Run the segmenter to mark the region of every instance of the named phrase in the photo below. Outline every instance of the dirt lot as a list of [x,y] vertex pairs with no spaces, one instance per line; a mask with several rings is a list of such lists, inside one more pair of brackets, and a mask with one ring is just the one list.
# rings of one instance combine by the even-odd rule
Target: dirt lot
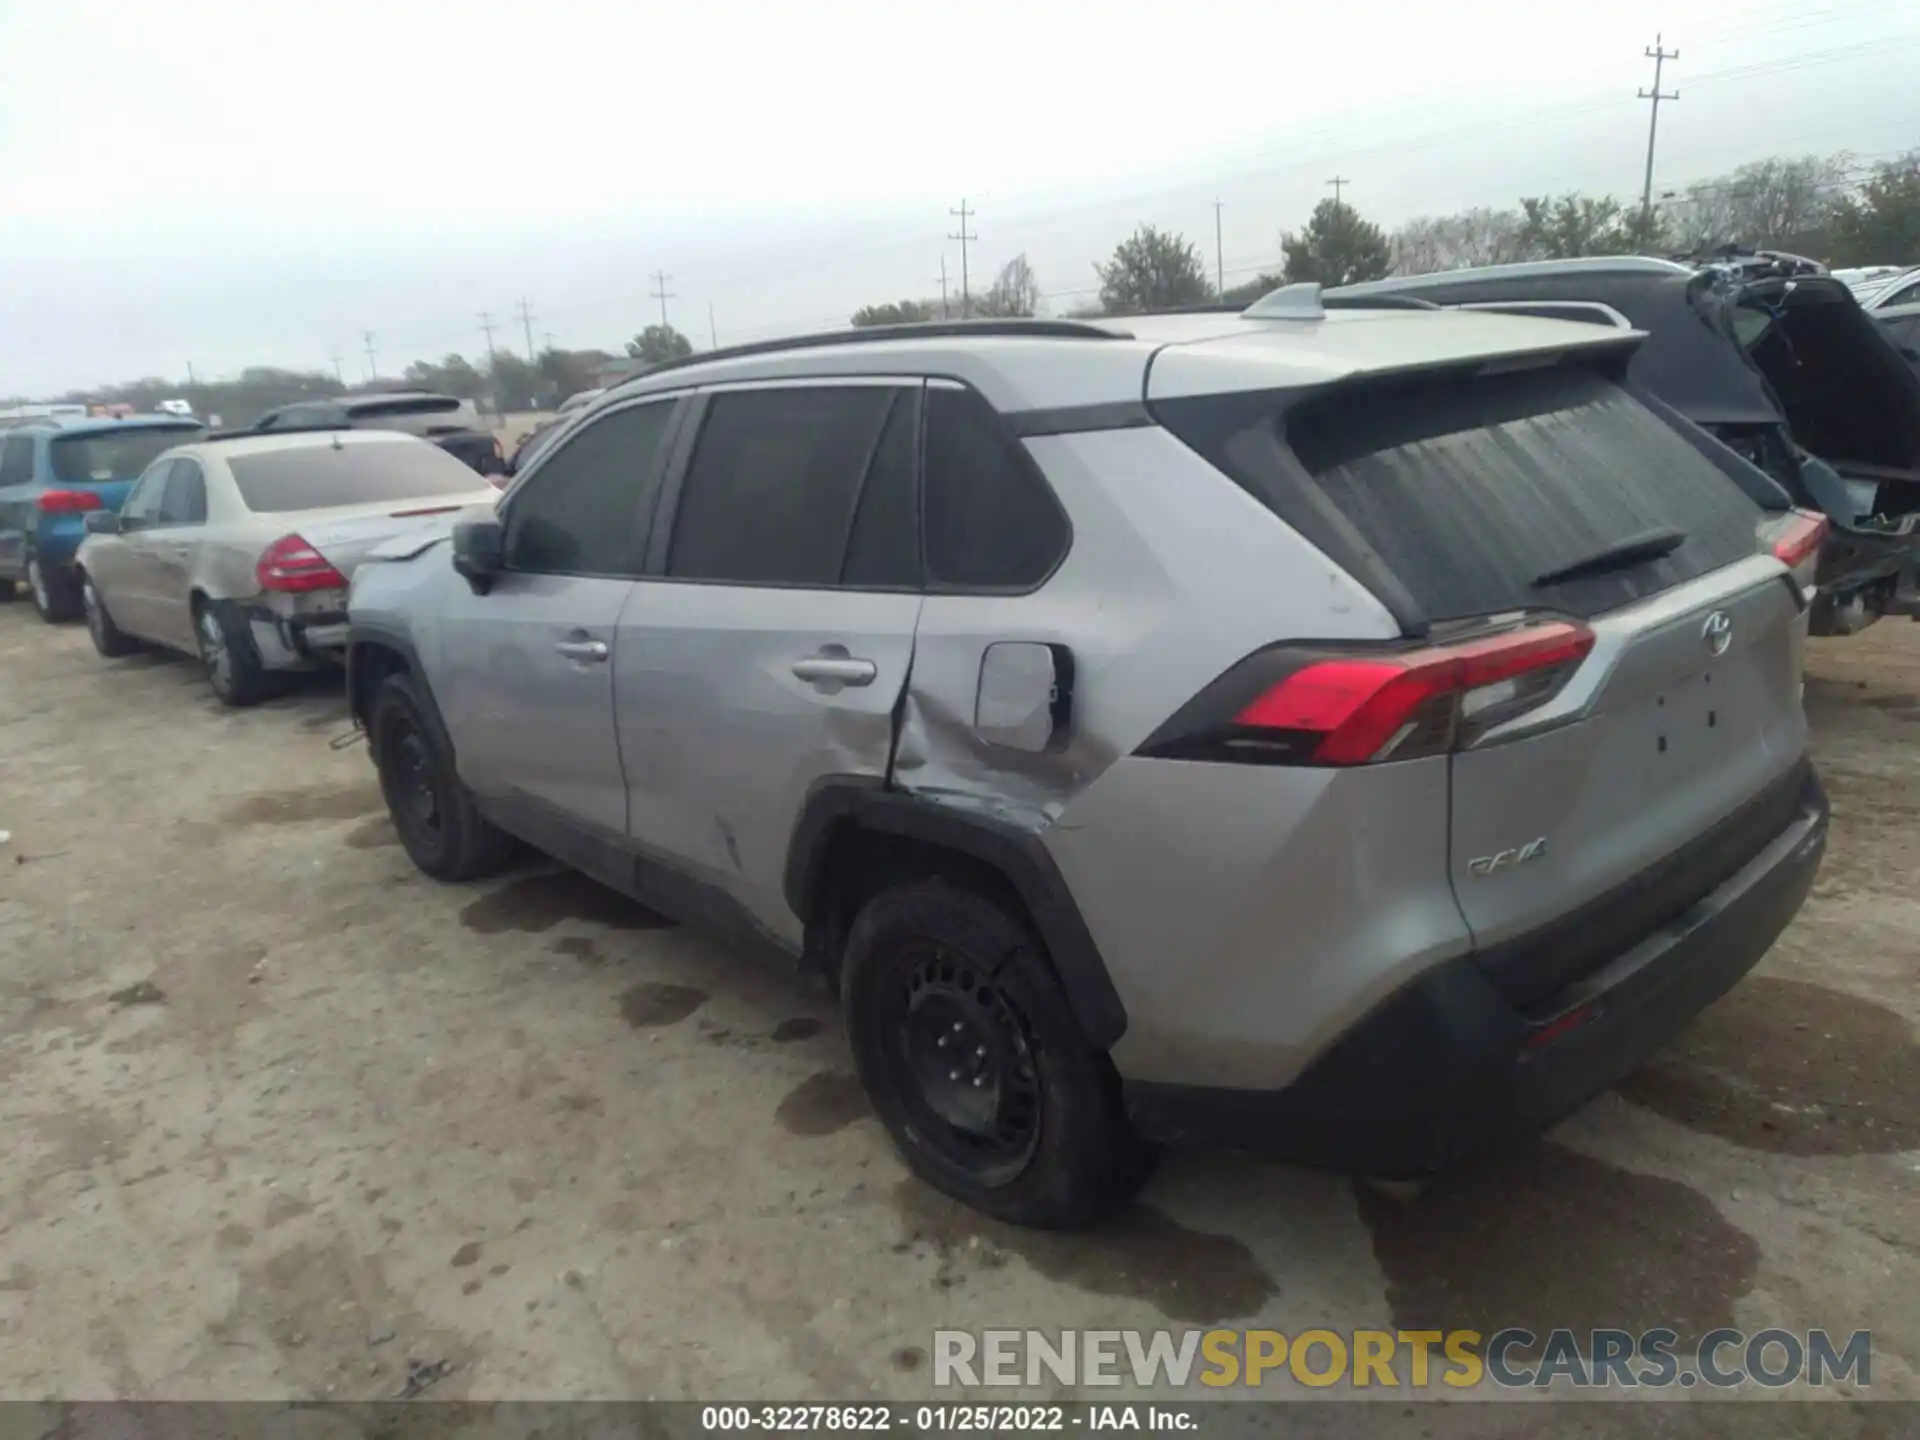
[[[363,749],[329,747],[348,728],[338,687],[322,682],[250,714],[221,711],[187,662],[148,655],[103,663],[80,628],[47,629],[20,603],[0,614],[0,989],[0,1395],[12,1397],[386,1397],[399,1390],[408,1362],[449,1362],[436,1397],[924,1397],[934,1326],[1510,1326],[1872,1328],[1874,1397],[1920,1396],[1920,625],[1897,623],[1813,648],[1807,702],[1835,813],[1833,844],[1814,899],[1761,969],[1619,1093],[1604,1095],[1526,1156],[1466,1172],[1409,1207],[1344,1179],[1215,1154],[1170,1154],[1138,1207],[1102,1232],[1073,1238],[1017,1232],[969,1216],[904,1177],[856,1088],[831,1004],[796,983],[573,877],[532,867],[482,887],[441,887],[416,874],[391,835]],[[1855,1427],[1873,1406],[1829,1408]]]

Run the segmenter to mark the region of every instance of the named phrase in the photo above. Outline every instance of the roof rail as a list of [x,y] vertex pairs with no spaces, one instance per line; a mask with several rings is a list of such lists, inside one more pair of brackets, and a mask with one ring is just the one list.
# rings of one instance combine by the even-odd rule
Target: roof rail
[[1322,294],[1322,305],[1327,309],[1355,309],[1434,310],[1442,308],[1439,304],[1410,295],[1388,294],[1348,294],[1335,292]]
[[805,334],[712,349],[656,364],[613,382],[607,389],[619,389],[670,371],[717,361],[805,349],[828,348],[886,341],[949,338],[1046,338],[1111,340],[1132,338],[1124,331],[1083,321],[1035,318],[911,322]]

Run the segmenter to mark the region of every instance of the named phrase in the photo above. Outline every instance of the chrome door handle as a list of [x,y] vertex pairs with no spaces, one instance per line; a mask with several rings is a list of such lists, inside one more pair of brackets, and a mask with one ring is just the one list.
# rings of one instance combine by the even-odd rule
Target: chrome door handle
[[555,648],[558,653],[571,660],[594,663],[602,663],[607,660],[610,652],[606,643],[598,640],[569,640],[556,643]]
[[795,661],[791,667],[791,674],[810,683],[837,683],[856,687],[870,685],[877,676],[877,666],[870,660],[848,657],[814,656]]

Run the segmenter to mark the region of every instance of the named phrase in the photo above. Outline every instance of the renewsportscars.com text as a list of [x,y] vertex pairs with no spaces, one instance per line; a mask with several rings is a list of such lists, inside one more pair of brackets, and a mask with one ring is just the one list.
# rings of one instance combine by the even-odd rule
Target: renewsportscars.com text
[[1871,1331],[1853,1331],[1838,1340],[1826,1330],[1710,1330],[1683,1351],[1679,1332],[1662,1326],[1636,1333],[1623,1329],[1553,1330],[1544,1335],[1513,1326],[1487,1334],[1472,1330],[1305,1330],[1292,1335],[1274,1330],[1145,1331],[1135,1330],[944,1330],[934,1332],[933,1379],[937,1387],[1021,1386],[1258,1387],[1272,1385],[1427,1388],[1667,1388],[1871,1384]]

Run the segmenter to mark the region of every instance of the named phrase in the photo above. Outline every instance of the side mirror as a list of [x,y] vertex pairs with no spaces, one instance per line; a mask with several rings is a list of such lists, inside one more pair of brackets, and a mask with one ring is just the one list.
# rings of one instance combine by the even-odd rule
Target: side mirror
[[486,595],[504,567],[504,528],[496,518],[462,519],[455,524],[452,533],[453,569],[465,578],[475,595]]
[[111,535],[122,533],[121,516],[117,512],[102,510],[87,511],[83,523],[85,531],[90,534]]

